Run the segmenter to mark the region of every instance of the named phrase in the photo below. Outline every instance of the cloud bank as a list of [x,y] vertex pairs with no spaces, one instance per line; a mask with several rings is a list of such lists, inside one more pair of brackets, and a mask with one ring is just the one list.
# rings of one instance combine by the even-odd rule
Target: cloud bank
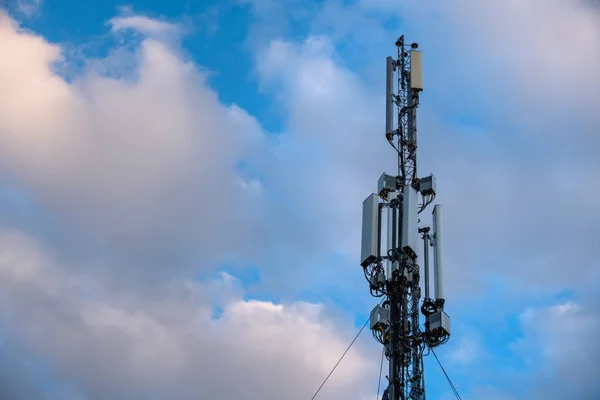
[[[350,278],[339,278],[356,273],[361,201],[371,192],[381,171],[393,171],[393,152],[387,148],[382,135],[382,81],[375,84],[345,64],[335,40],[320,32],[298,41],[272,38],[256,48],[256,72],[263,89],[274,94],[281,107],[285,131],[276,136],[265,131],[257,120],[236,105],[223,105],[204,74],[175,43],[161,36],[179,34],[177,25],[131,14],[110,20],[115,32],[133,29],[146,36],[134,50],[118,49],[110,59],[90,60],[90,65],[117,63],[117,71],[127,71],[108,76],[93,68],[68,82],[55,71],[62,61],[62,48],[22,29],[8,15],[0,14],[0,220],[5,228],[0,235],[2,333],[14,349],[6,352],[6,360],[29,358],[53,366],[33,374],[32,367],[19,362],[10,370],[1,365],[3,389],[12,398],[36,398],[44,391],[54,398],[308,398],[342,353],[353,333],[349,323],[324,306],[299,301],[301,291],[327,281],[350,285]],[[429,71],[431,101],[422,109],[422,173],[435,172],[447,219],[448,304],[467,305],[474,293],[483,297],[490,281],[505,284],[505,300],[521,312],[531,298],[563,289],[590,292],[600,275],[594,250],[600,218],[596,208],[598,193],[591,183],[599,171],[596,109],[599,103],[597,14],[558,1],[511,3],[501,8],[461,1],[438,12],[444,17],[438,26],[426,6],[398,10],[433,28],[423,32],[422,46],[443,56],[427,65],[444,64],[447,67]],[[532,308],[522,314],[522,336],[513,346],[517,358],[545,366],[528,382],[527,394],[591,398],[600,390],[584,373],[599,361],[597,349],[587,343],[600,330],[593,300]],[[371,396],[378,360],[365,346],[353,350],[327,385],[324,399]],[[199,283],[196,276],[219,270],[222,265],[259,265],[263,285],[276,295],[293,299],[282,303],[244,299],[244,285],[230,275]],[[485,344],[457,338],[456,365],[468,365]],[[476,386],[470,393],[488,398],[519,398],[525,394],[515,388]],[[370,1],[344,10],[363,22],[365,10],[387,10],[389,3]],[[564,44],[566,59],[578,59],[587,54],[586,63],[552,62],[557,41]],[[448,122],[448,115],[476,115],[486,120],[465,123]],[[574,386],[561,388],[545,384],[557,376],[570,376]],[[573,349],[558,345],[575,333],[589,339],[573,342]],[[465,45],[451,58],[446,49],[457,39]],[[573,34],[567,41],[546,20]],[[119,66],[119,57],[124,51],[133,65]],[[337,26],[335,21],[320,20],[318,27]]]
[[[213,268],[220,262],[251,254],[261,240],[263,191],[259,181],[240,172],[237,166],[263,162],[267,138],[257,122],[237,106],[222,106],[198,69],[161,41],[146,38],[135,52],[137,75],[135,81],[106,77],[90,71],[69,84],[53,71],[54,64],[61,61],[61,49],[32,34],[24,32],[5,14],[0,19],[0,52],[11,55],[0,66],[1,175],[11,191],[31,200],[30,207],[20,214],[49,215],[62,222],[47,237],[39,226],[20,225],[17,201],[7,200],[6,222],[15,229],[1,232],[2,316],[10,322],[5,330],[34,356],[52,362],[50,378],[65,383],[56,393],[31,381],[21,386],[7,386],[6,393],[28,399],[37,386],[35,397],[45,393],[61,399],[68,393],[88,399],[125,398],[213,398],[225,396],[252,398],[306,398],[315,390],[344,349],[353,329],[343,329],[321,311],[323,306],[301,302],[278,304],[255,300],[244,301],[241,293],[229,288],[237,281],[228,275],[221,281],[204,284],[189,278],[191,274]],[[369,362],[360,350],[355,350],[328,384],[327,395],[341,398],[364,391]],[[215,309],[221,310],[218,319],[212,315]]]
[[[2,277],[2,314],[21,344],[35,354],[52,361],[53,378],[74,384],[72,390],[83,394],[86,399],[166,398],[189,399],[194,398],[243,397],[252,399],[285,397],[301,399],[311,395],[345,348],[348,336],[323,315],[321,306],[301,302],[283,305],[253,300],[245,302],[235,290],[236,280],[227,274],[217,280],[201,284],[190,281],[172,281],[166,294],[149,300],[140,298],[131,292],[118,296],[91,295],[87,276],[71,274],[55,262],[34,240],[15,232],[3,231],[0,235],[0,273]],[[357,390],[361,391],[374,366],[359,350],[347,355],[344,364],[328,384],[327,395],[342,399]],[[63,395],[44,388],[35,397],[45,392],[58,399]],[[220,293],[221,300],[214,305],[215,296],[208,298],[210,291]],[[221,306],[222,312],[217,319],[213,316],[213,306]],[[3,377],[14,376],[10,368],[2,368]],[[16,381],[1,389],[11,394]],[[28,398],[13,394],[7,398]]]

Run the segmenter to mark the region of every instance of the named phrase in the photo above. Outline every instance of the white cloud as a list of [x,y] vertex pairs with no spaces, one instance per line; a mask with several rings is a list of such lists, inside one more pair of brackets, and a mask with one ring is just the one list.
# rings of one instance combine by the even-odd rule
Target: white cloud
[[164,21],[160,21],[139,15],[133,15],[131,16],[124,16],[112,18],[109,22],[112,31],[117,31],[129,29],[136,30],[146,35],[170,33],[176,33],[180,31],[181,27],[175,24]]
[[236,106],[226,107],[220,104],[215,93],[205,87],[205,77],[191,64],[180,60],[164,42],[147,39],[135,54],[137,75],[133,81],[104,77],[93,73],[80,77],[70,85],[52,71],[52,64],[60,60],[61,49],[36,36],[20,32],[7,16],[0,18],[0,52],[13,55],[0,65],[0,86],[4,89],[0,101],[0,136],[4,144],[1,151],[0,172],[30,194],[43,206],[62,218],[77,232],[73,240],[93,241],[96,249],[106,247],[118,260],[144,264],[145,275],[152,276],[152,263],[165,263],[165,256],[178,268],[191,253],[202,254],[207,265],[223,253],[230,239],[244,246],[252,230],[252,221],[261,210],[257,202],[262,194],[253,187],[245,188],[235,170],[236,163],[243,159],[249,162],[260,158],[264,139],[262,131],[254,119]]
[[[380,125],[377,118],[381,113],[375,97],[356,75],[335,63],[332,43],[326,37],[309,37],[303,44],[297,44],[275,40],[260,52],[257,61],[262,84],[278,93],[283,106],[289,135],[279,150],[279,156],[287,160],[282,177],[297,176],[296,180],[288,183],[304,188],[313,189],[294,192],[294,199],[304,206],[316,211],[315,216],[321,219],[335,238],[332,244],[334,248],[346,252],[356,259],[360,227],[361,204],[368,194],[369,187],[375,188],[373,183],[386,166],[393,167],[393,152],[384,140],[379,140],[371,132]],[[388,161],[380,154],[391,154]],[[306,157],[311,157],[311,164],[306,163]],[[361,159],[370,161],[367,163],[358,163]],[[291,192],[292,188],[288,186],[286,190]]]
[[[53,65],[61,59],[61,49],[30,33],[23,32],[4,14],[0,19],[0,53],[15,55],[0,65],[0,137],[5,145],[0,152],[0,174],[32,197],[39,206],[61,222],[43,244],[22,233],[4,232],[0,237],[0,272],[3,284],[0,311],[12,322],[7,326],[29,353],[53,364],[52,376],[86,399],[168,397],[181,399],[203,397],[249,398],[305,398],[311,396],[350,341],[354,327],[334,325],[320,306],[300,302],[277,305],[267,302],[240,300],[240,289],[227,274],[220,285],[200,285],[181,278],[217,263],[245,255],[249,261],[260,259],[281,265],[281,259],[269,256],[264,247],[281,251],[280,243],[292,243],[293,254],[303,254],[306,242],[289,240],[297,231],[272,229],[261,210],[269,204],[256,180],[244,179],[235,171],[236,164],[242,160],[262,168],[280,167],[285,172],[272,175],[277,184],[291,183],[296,171],[275,163],[278,148],[268,148],[260,125],[238,106],[223,107],[193,64],[181,60],[163,40],[145,39],[134,54],[136,74],[133,78],[107,77],[91,71],[68,83],[53,71]],[[322,394],[333,399],[362,393],[375,370],[359,346],[346,356]],[[285,224],[295,214],[284,208],[274,218]],[[210,319],[215,306],[223,309],[219,320]],[[74,256],[73,248],[84,249],[85,257]],[[68,245],[54,239],[62,234],[68,239]],[[286,186],[285,194],[295,193],[296,186]],[[34,229],[29,233],[43,237],[43,231]],[[235,379],[231,380],[231,368],[235,368]],[[53,245],[51,255],[44,247]]]
[[139,14],[134,11],[133,7],[128,6],[119,7],[119,15],[108,20],[107,23],[111,28],[111,33],[116,33],[122,31],[136,31],[148,37],[159,37],[163,39],[170,37],[177,36],[183,33],[183,26],[177,23],[167,21],[163,19],[158,19]]
[[[244,301],[236,295],[224,300],[224,310],[218,321],[211,318],[212,301],[205,297],[207,285],[215,288],[231,285],[231,279],[204,284],[173,281],[170,292],[150,299],[142,298],[131,292],[113,296],[89,298],[85,285],[86,275],[75,275],[60,267],[45,250],[28,236],[4,230],[0,235],[1,312],[10,317],[12,329],[29,350],[53,363],[54,378],[67,383],[90,399],[122,398],[156,396],[176,399],[225,397],[254,399],[275,398],[305,399],[313,393],[343,352],[354,330],[350,327],[337,326],[323,316],[322,306],[300,302],[282,305],[259,301]],[[374,379],[374,367],[358,343],[331,379],[324,393],[328,398],[346,398],[353,393],[363,393],[366,381]]]
[[[269,303],[220,300],[225,309],[221,320],[210,321],[207,300],[215,290],[177,283],[145,294],[147,280],[163,283],[231,257],[280,266],[264,277],[285,293],[299,288],[301,279],[311,279],[331,248],[356,258],[360,228],[360,206],[382,171],[393,171],[394,158],[382,135],[383,96],[337,62],[333,44],[325,37],[313,37],[301,44],[277,40],[262,48],[257,60],[262,83],[279,91],[287,122],[286,133],[277,140],[267,140],[256,120],[235,106],[222,106],[194,65],[183,61],[156,33],[172,32],[161,22],[121,16],[116,30],[131,28],[150,36],[133,55],[135,79],[87,74],[70,84],[53,72],[53,63],[60,59],[61,49],[33,35],[20,32],[8,18],[0,16],[0,52],[15,55],[0,65],[0,137],[6,146],[0,150],[0,174],[10,179],[58,218],[71,247],[90,255],[82,263],[101,267],[76,276],[74,265],[37,269],[34,262],[6,261],[4,305],[21,307],[14,326],[27,334],[29,346],[59,364],[57,375],[102,398],[115,398],[116,394],[142,397],[139,387],[148,386],[159,393],[177,388],[185,399],[201,384],[208,398],[223,396],[219,378],[228,375],[233,364],[241,368],[240,385],[231,388],[231,397],[242,397],[243,391],[282,398],[271,377],[282,375],[281,383],[303,396],[335,357],[326,348],[311,350],[324,336],[343,351],[342,341],[312,305],[277,306]],[[471,296],[479,273],[499,275],[525,293],[534,281],[541,289],[592,284],[598,272],[592,244],[599,223],[588,185],[598,166],[584,157],[578,166],[571,155],[594,146],[594,125],[581,123],[581,141],[567,154],[558,149],[570,142],[570,121],[552,126],[551,136],[525,151],[528,140],[546,129],[560,112],[547,117],[531,105],[538,88],[542,104],[552,77],[570,71],[562,66],[535,77],[536,90],[520,92],[522,112],[510,114],[506,100],[481,100],[481,105],[514,128],[525,114],[528,135],[510,137],[505,125],[493,125],[485,132],[454,132],[437,122],[437,112],[423,106],[421,121],[423,173],[435,172],[447,216],[448,297]],[[457,57],[437,60],[448,67],[432,78],[451,96],[447,104],[470,105],[455,98],[461,89],[471,95],[492,69],[483,68],[472,59]],[[497,63],[498,85],[480,85],[503,94],[509,83],[525,88],[529,77],[511,61],[483,51],[476,57]],[[276,196],[268,197],[257,180],[243,180],[234,170],[239,159],[249,160],[266,176]],[[579,66],[574,87],[558,85],[559,93],[572,99],[584,85],[583,73],[594,87],[594,67]],[[474,19],[466,6],[448,18],[455,37]],[[308,381],[287,378],[288,357],[297,357],[307,368],[299,371]],[[521,54],[523,60],[547,67],[547,50]],[[432,52],[445,46],[444,36],[427,36]],[[493,19],[494,11],[480,10],[490,24],[508,25],[507,19]],[[517,27],[530,45],[543,45],[521,25]],[[500,39],[483,35],[482,49],[492,48]],[[562,113],[583,113],[574,102],[565,104]],[[356,376],[356,359],[339,379]],[[469,60],[470,67],[458,74],[456,60]],[[82,366],[82,356],[99,359],[98,364]],[[98,284],[97,275],[105,275],[112,285]],[[272,343],[274,334],[294,341]],[[197,374],[174,377],[184,368]],[[584,92],[592,108],[594,91]],[[263,326],[277,326],[278,331],[261,331]],[[161,366],[151,363],[154,358],[166,358]],[[577,275],[565,266],[575,264],[579,266]],[[507,79],[517,73],[520,83]],[[130,376],[127,385],[117,378]]]
[[448,361],[453,364],[462,367],[469,366],[487,359],[489,361],[489,355],[485,349],[481,338],[477,332],[473,330],[469,330],[461,335],[459,338],[455,338],[451,343],[447,345],[449,347],[447,355]]

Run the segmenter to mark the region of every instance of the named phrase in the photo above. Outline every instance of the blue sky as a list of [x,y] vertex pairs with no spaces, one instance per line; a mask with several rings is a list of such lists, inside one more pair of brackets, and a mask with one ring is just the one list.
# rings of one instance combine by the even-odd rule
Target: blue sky
[[[531,0],[501,4],[468,0],[429,3],[379,0],[288,0],[85,2],[49,0],[10,0],[0,11],[0,295],[1,340],[0,397],[14,399],[310,398],[377,301],[370,297],[358,261],[362,201],[373,191],[380,173],[394,171],[395,157],[383,137],[384,61],[401,33],[424,51],[425,86],[419,110],[419,171],[437,175],[438,201],[444,205],[447,309],[453,320],[453,338],[437,352],[463,399],[599,398],[600,388],[592,373],[600,361],[597,283],[599,277],[597,189],[600,91],[600,14],[593,3]],[[375,397],[381,349],[366,331],[320,394],[323,399]],[[453,395],[433,357],[425,359],[428,399],[451,399]]]

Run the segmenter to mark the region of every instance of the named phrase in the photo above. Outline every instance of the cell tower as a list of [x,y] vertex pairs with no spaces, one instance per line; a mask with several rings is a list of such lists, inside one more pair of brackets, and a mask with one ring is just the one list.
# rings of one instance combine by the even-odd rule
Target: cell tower
[[[397,59],[386,57],[386,138],[398,155],[398,170],[396,176],[384,174],[378,180],[378,193],[370,195],[363,203],[363,217],[361,262],[372,296],[384,297],[384,301],[371,312],[370,327],[376,340],[384,345],[385,355],[389,362],[388,385],[383,394],[382,400],[425,400],[423,361],[424,351],[446,343],[450,335],[450,319],[444,311],[441,207],[435,204],[432,214],[432,229],[427,226],[419,227],[419,215],[434,201],[436,194],[435,179],[433,175],[417,178],[417,122],[416,113],[422,88],[422,55],[416,43],[406,46],[402,35],[396,42],[398,52]],[[433,248],[434,284],[434,296],[430,298],[429,255],[431,246]],[[420,266],[424,274],[424,298],[421,304]],[[382,245],[382,229],[384,228],[386,244]],[[420,322],[420,312],[424,315],[423,328]],[[422,254],[418,254],[418,246],[423,246]]]

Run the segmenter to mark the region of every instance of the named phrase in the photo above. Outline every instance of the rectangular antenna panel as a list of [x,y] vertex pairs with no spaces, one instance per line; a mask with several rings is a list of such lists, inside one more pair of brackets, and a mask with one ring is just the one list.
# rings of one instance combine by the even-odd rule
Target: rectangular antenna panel
[[393,100],[394,88],[394,70],[393,61],[392,57],[387,57],[386,60],[386,131],[386,135],[393,130],[394,116],[393,106],[394,104]]
[[420,179],[419,184],[419,191],[424,195],[436,194],[436,183],[435,178],[433,174],[430,174],[432,175]]
[[445,334],[449,335],[451,332],[450,322],[450,318],[442,309],[432,314],[429,318],[429,328],[432,332],[438,330]]
[[411,258],[416,258],[417,254],[419,241],[418,228],[418,195],[416,190],[409,184],[404,186],[402,223],[402,233],[401,238],[403,250],[408,252]]
[[378,181],[378,191],[379,195],[385,198],[387,197],[387,192],[391,191],[395,191],[397,189],[396,184],[396,177],[383,173]]
[[[393,250],[399,248],[400,224],[399,214],[400,214],[398,207],[387,207],[387,247],[385,252],[387,256],[389,250]],[[393,263],[388,259],[387,264],[386,276],[391,279],[392,273],[396,270],[398,266],[397,260]],[[398,192],[388,192],[387,199],[390,203],[398,197]]]
[[378,272],[375,276],[371,276],[368,280],[369,283],[372,288],[375,288],[381,285],[381,284],[385,284],[386,278],[385,279],[385,274],[382,272]]
[[423,89],[422,74],[422,52],[417,50],[410,50],[410,89],[421,90]]
[[444,298],[443,287],[443,259],[442,252],[443,248],[442,233],[442,206],[438,204],[434,206],[433,215],[433,234],[434,256],[434,270],[435,292],[436,298],[440,299]]
[[416,102],[416,97],[414,91],[408,94],[407,104],[408,108],[406,113],[407,115],[407,135],[408,145],[416,146],[417,136],[417,109],[415,108]]
[[380,223],[379,198],[377,194],[371,194],[363,203],[362,239],[361,254],[361,266],[365,266],[376,260],[379,254]]
[[370,330],[378,330],[383,331],[389,324],[389,313],[388,309],[380,306],[376,306],[371,312],[370,321]]

